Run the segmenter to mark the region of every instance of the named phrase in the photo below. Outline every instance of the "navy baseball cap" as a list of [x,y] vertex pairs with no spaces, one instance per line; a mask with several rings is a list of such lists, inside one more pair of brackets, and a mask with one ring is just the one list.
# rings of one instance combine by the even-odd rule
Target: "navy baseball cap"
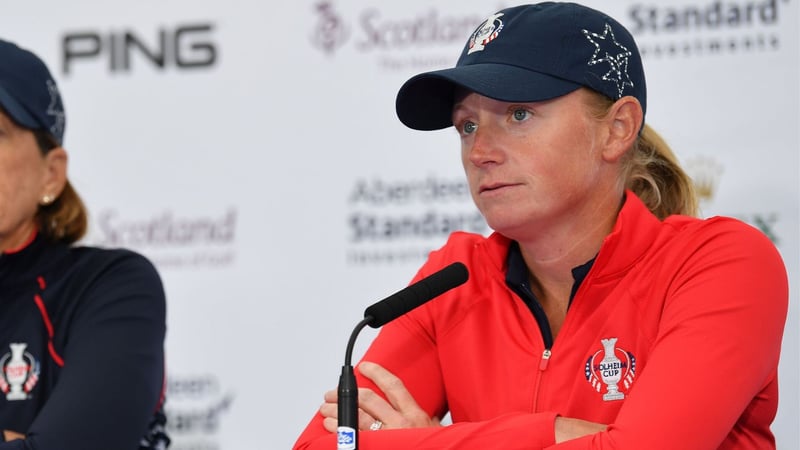
[[585,86],[616,100],[625,96],[635,96],[646,111],[646,90],[644,70],[638,48],[629,31],[611,17],[599,11],[573,3],[546,2],[504,9],[488,17],[470,36],[455,67],[419,74],[408,80],[399,90],[396,101],[396,109],[399,119],[408,127],[420,130],[434,130],[450,127],[455,88],[459,87],[493,99],[508,102],[535,102],[559,97]]
[[22,127],[33,130],[43,129],[51,135],[60,146],[63,142],[65,126],[65,113],[61,97],[56,83],[43,61],[30,51],[23,49],[8,41],[0,40],[0,106],[15,123]]

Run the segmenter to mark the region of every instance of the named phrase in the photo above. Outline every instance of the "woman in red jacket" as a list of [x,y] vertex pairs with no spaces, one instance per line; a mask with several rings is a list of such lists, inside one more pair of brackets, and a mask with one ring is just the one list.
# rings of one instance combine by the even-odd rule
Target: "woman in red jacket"
[[[770,426],[777,409],[777,368],[788,299],[787,273],[776,249],[761,232],[737,220],[725,218],[698,219],[691,184],[664,143],[645,123],[646,91],[641,57],[631,34],[615,20],[597,11],[573,3],[545,3],[508,8],[490,16],[470,37],[455,68],[421,74],[404,83],[395,104],[401,121],[413,129],[430,130],[454,126],[460,138],[462,161],[474,201],[494,232],[490,237],[454,232],[444,247],[432,253],[415,278],[420,279],[457,260],[469,267],[470,281],[384,326],[358,366],[360,449],[762,449],[776,448]],[[328,392],[321,409],[297,441],[296,449],[334,449],[337,425],[336,392]],[[441,427],[438,420],[449,411],[453,424]]]

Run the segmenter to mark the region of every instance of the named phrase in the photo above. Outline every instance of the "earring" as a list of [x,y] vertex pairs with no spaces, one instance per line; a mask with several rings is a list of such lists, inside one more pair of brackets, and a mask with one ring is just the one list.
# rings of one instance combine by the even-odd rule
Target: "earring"
[[44,206],[46,206],[50,204],[54,201],[54,197],[48,194],[45,194],[41,199],[40,203]]

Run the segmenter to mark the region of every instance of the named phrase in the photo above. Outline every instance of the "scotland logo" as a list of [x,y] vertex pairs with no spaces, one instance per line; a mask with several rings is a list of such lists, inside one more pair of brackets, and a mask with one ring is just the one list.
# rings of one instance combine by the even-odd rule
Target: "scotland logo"
[[636,361],[633,354],[615,346],[618,338],[601,339],[603,350],[599,350],[588,358],[585,367],[585,374],[587,381],[598,394],[605,388],[606,392],[603,396],[604,401],[622,400],[634,381],[636,366]]
[[495,39],[503,29],[503,22],[499,19],[504,13],[496,13],[485,20],[472,35],[469,40],[469,49],[467,54],[472,54],[473,52],[482,51],[488,43]]
[[10,343],[11,352],[4,355],[0,359],[0,391],[6,394],[6,398],[10,401],[17,400],[24,400],[28,398],[29,394],[37,383],[40,371],[40,366],[38,361],[29,353],[25,351],[27,343]]

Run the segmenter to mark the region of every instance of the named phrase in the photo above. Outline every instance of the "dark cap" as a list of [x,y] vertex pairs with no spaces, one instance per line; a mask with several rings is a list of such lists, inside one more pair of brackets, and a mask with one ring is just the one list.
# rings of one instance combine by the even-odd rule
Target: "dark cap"
[[396,108],[399,119],[410,128],[421,130],[434,130],[450,127],[455,88],[460,87],[493,99],[508,102],[535,102],[559,97],[584,86],[601,93],[614,100],[628,95],[635,97],[646,111],[646,86],[641,57],[633,37],[620,23],[602,12],[573,3],[546,2],[503,9],[487,18],[470,36],[455,67],[416,75],[403,84],[397,96]]
[[0,40],[0,106],[11,118],[18,125],[31,130],[37,130],[42,129],[50,133],[60,146],[63,142],[63,138],[65,127],[65,114],[61,97],[56,83],[43,61],[30,51],[21,48],[11,42]]

